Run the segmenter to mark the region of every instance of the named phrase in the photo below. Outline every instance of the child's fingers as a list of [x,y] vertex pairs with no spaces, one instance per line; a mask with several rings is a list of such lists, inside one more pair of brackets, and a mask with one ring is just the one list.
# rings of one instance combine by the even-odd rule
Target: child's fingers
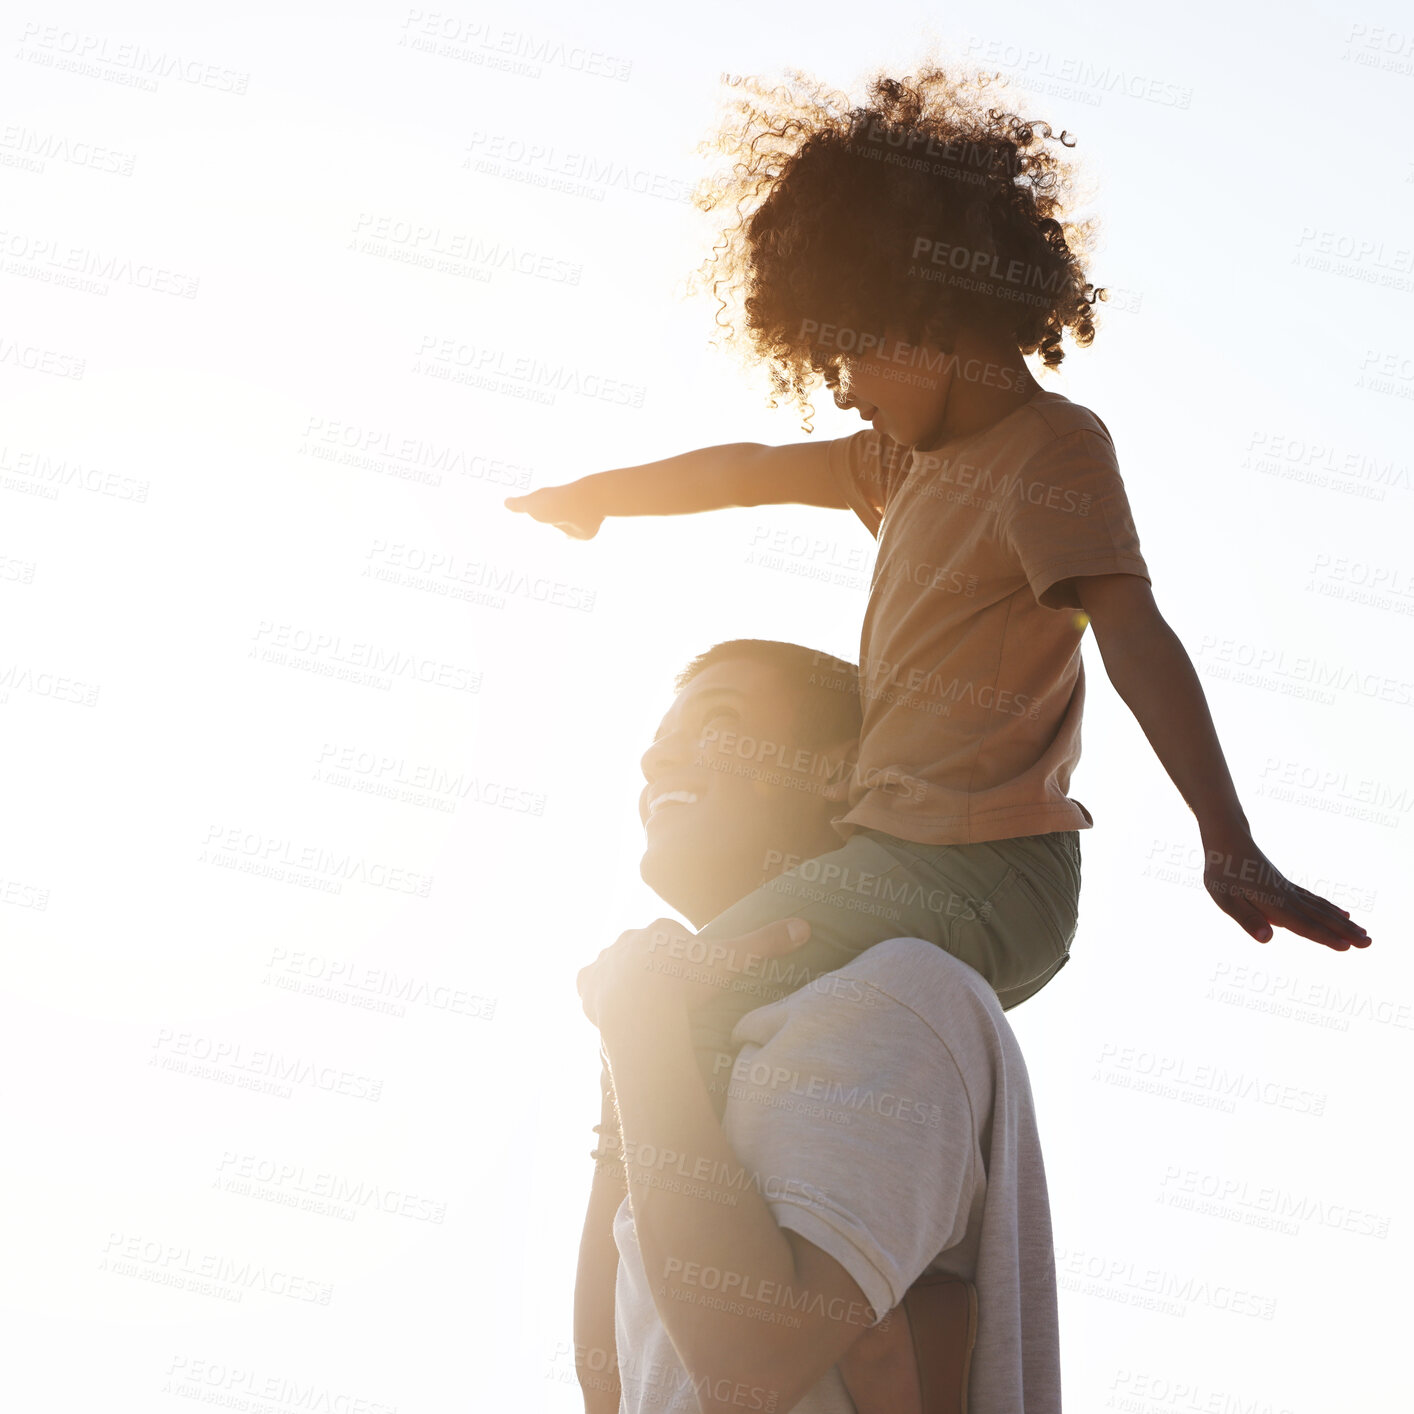
[[1263,914],[1244,900],[1234,899],[1230,913],[1243,928],[1257,941],[1264,944],[1269,941],[1273,935],[1273,930]]
[[1327,928],[1336,936],[1348,938],[1359,945],[1367,936],[1363,927],[1352,920],[1348,911],[1340,909],[1328,900],[1298,885],[1292,885],[1293,905],[1303,907],[1316,923]]
[[1277,910],[1274,916],[1279,924],[1303,937],[1338,951],[1348,950],[1352,946],[1367,947],[1371,941],[1360,926],[1342,917],[1332,917],[1328,904],[1326,909],[1314,908],[1313,903],[1325,904],[1313,896],[1310,900],[1298,897],[1289,898],[1286,906]]
[[811,928],[807,920],[795,918],[774,921],[757,930],[736,939],[730,946],[760,949],[771,956],[798,947],[810,937]]

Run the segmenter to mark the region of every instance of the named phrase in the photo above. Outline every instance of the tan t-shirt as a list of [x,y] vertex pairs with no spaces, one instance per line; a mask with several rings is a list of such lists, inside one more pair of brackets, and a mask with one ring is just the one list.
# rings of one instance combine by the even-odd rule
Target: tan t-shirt
[[1150,581],[1109,433],[1096,414],[1055,392],[1044,390],[994,425],[927,454],[868,429],[829,444],[830,466],[850,506],[880,543],[859,651],[865,722],[848,812],[836,824],[844,834],[864,826],[920,843],[971,843],[1092,827],[1092,814],[1066,793],[1080,754],[1085,683],[1080,648],[1084,624],[1078,600],[1058,583],[1073,576],[1126,572]]

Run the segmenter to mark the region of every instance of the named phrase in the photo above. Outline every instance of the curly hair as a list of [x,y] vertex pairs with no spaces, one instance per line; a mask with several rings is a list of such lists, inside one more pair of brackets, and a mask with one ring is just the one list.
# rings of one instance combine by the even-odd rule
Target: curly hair
[[1094,235],[1093,222],[1067,219],[1073,176],[1053,146],[1074,147],[1071,135],[990,105],[987,89],[1002,82],[999,74],[952,75],[930,62],[915,78],[872,77],[862,106],[791,68],[788,83],[772,87],[755,78],[723,77],[739,94],[715,138],[699,144],[698,153],[722,152],[734,159],[731,168],[698,184],[693,202],[706,213],[729,205],[738,215],[687,285],[694,293],[708,280],[719,305],[715,321],[731,349],[765,362],[771,379],[770,408],[789,396],[811,432],[811,393],[821,382],[836,390],[850,359],[881,341],[884,328],[903,328],[913,344],[948,348],[960,326],[1014,339],[1021,354],[1038,353],[1048,369],[1062,363],[1064,330],[1083,348],[1094,339],[1093,305],[1106,294],[1088,283],[1084,267]]

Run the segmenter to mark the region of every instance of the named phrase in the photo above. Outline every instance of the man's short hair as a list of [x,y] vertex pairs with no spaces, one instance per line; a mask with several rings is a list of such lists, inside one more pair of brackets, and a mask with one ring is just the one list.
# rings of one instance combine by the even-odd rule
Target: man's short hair
[[775,640],[739,639],[718,643],[686,664],[674,683],[679,692],[703,671],[723,660],[746,659],[766,663],[775,668],[783,684],[795,693],[799,704],[796,722],[801,747],[817,747],[861,734],[862,710],[858,667],[853,663],[801,645]]

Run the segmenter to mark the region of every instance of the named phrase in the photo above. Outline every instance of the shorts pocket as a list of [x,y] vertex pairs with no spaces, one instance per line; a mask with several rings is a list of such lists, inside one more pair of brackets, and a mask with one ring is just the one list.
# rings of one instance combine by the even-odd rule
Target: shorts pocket
[[1017,865],[1008,865],[999,883],[976,916],[956,922],[950,937],[949,951],[983,975],[999,995],[1015,992],[1052,970],[1065,953],[1069,939],[1056,906]]
[[[1027,901],[1031,915],[1030,926],[1040,930],[1048,940],[1052,950],[1051,960],[1068,951],[1076,933],[1077,918],[1069,900],[1063,899],[1052,889],[1043,889],[1026,870],[1014,869],[1016,893]],[[1026,926],[1026,920],[1018,920],[1017,926]]]

